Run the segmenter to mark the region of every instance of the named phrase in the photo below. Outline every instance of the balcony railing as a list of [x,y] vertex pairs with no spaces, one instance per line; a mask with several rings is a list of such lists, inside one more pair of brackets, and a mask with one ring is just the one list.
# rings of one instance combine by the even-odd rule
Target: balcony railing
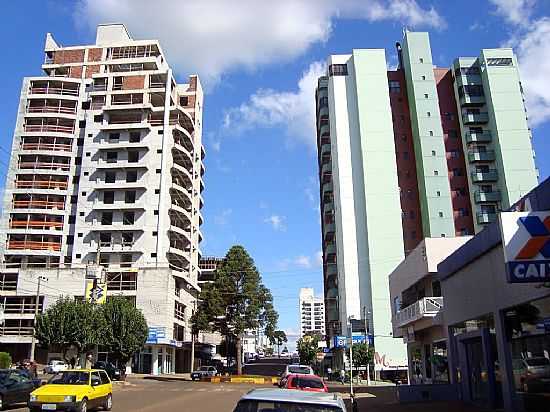
[[11,336],[32,336],[34,329],[32,326],[0,326],[0,335]]
[[79,94],[79,90],[77,89],[70,89],[54,87],[31,87],[30,90],[30,94],[52,94],[65,95],[78,96]]
[[53,106],[29,106],[27,109],[27,113],[57,113],[72,114],[76,114],[76,107]]
[[63,230],[63,222],[57,221],[46,221],[28,220],[30,221],[24,220],[11,220],[10,223],[10,228],[15,229],[41,229],[43,230],[52,229]]
[[424,318],[432,318],[436,316],[443,307],[444,305],[443,297],[426,297],[417,301],[411,305],[397,312],[395,316],[396,326],[398,327],[402,327]]
[[44,124],[40,125],[24,125],[24,132],[53,132],[68,133],[72,134],[74,131],[74,127],[69,126],[55,125]]
[[23,143],[21,146],[22,150],[32,150],[55,151],[65,151],[69,152],[72,150],[72,146],[68,144],[63,144],[55,143],[51,144],[45,143]]
[[465,134],[467,144],[468,143],[488,143],[492,141],[492,135],[490,131],[483,131],[485,132],[478,133],[474,132],[470,132]]
[[497,219],[497,214],[494,212],[478,212],[476,215],[478,224],[488,224],[496,221]]
[[501,200],[501,195],[500,191],[492,191],[488,192],[482,191],[476,191],[474,194],[475,201],[480,203],[485,202],[497,202]]
[[58,181],[32,181],[20,180],[15,182],[15,187],[21,189],[57,189],[66,190],[68,187],[68,182]]
[[461,116],[463,116],[463,121],[465,124],[480,123],[487,123],[489,119],[488,115],[489,114],[485,112],[483,113],[465,113]]
[[66,163],[48,162],[20,162],[18,167],[21,169],[37,169],[56,170],[58,169],[66,171],[70,170],[70,164]]
[[14,201],[13,204],[14,208],[21,209],[19,208],[32,209],[53,209],[64,210],[65,206],[65,203],[61,201],[51,201],[29,200],[22,200],[18,201]]
[[490,171],[482,172],[473,172],[472,175],[472,180],[474,183],[483,182],[490,182],[498,180],[498,174],[497,170],[488,170]]
[[472,150],[468,152],[468,159],[470,162],[483,161],[494,161],[495,159],[495,152],[491,150],[492,151],[478,151]]
[[8,249],[15,250],[25,250],[27,249],[32,250],[61,251],[61,243],[57,242],[35,241],[20,241],[8,240]]

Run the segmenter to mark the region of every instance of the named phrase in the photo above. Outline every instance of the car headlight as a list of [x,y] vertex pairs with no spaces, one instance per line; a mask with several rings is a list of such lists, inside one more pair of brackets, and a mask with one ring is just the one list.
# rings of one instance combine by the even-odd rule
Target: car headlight
[[76,400],[76,396],[65,396],[64,398],[64,402],[75,402]]
[[37,400],[37,396],[32,394],[30,396],[30,402],[36,402]]

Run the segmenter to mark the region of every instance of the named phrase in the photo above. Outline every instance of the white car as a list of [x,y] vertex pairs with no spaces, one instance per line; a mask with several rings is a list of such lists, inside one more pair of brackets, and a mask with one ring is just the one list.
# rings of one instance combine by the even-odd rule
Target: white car
[[50,360],[49,362],[44,369],[44,373],[51,374],[55,374],[68,369],[68,366],[64,361],[60,360]]
[[253,390],[244,395],[239,401],[233,412],[257,412],[266,411],[289,412],[297,411],[318,412],[346,412],[346,407],[339,393],[330,393],[309,392],[298,390],[292,390],[263,388]]
[[283,378],[291,374],[309,375],[313,375],[315,373],[314,372],[310,366],[297,364],[290,364],[292,365],[287,365],[284,372],[283,371],[282,378]]

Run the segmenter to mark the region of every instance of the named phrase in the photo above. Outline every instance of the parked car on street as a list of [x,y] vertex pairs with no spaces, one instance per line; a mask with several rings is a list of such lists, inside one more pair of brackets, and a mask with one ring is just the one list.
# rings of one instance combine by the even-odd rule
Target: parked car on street
[[48,363],[44,369],[44,373],[51,374],[55,374],[57,373],[68,369],[68,365],[62,360],[57,359],[53,359],[48,362]]
[[218,373],[216,368],[212,366],[202,366],[197,370],[192,372],[191,374],[191,378],[193,381],[202,379],[203,378],[212,377],[217,375]]
[[19,403],[26,403],[29,398],[29,394],[35,389],[40,386],[40,380],[31,378],[26,370],[10,369],[0,370],[0,410],[2,410],[8,406]]
[[512,361],[514,377],[516,388],[525,392],[537,392],[547,390],[544,388],[550,388],[550,360],[545,357],[531,357],[533,358],[519,359],[515,359]]
[[313,392],[328,392],[328,388],[320,377],[316,375],[306,374],[307,375],[295,374],[291,374],[281,380],[280,387],[286,389],[293,389],[306,391]]
[[104,410],[110,411],[112,407],[112,384],[105,370],[83,369],[76,370],[66,370],[54,375],[47,384],[33,391],[30,395],[28,406],[31,412],[37,412],[47,410],[55,410],[85,412],[89,409],[100,407]]
[[313,375],[314,373],[311,367],[306,365],[292,364],[286,366],[285,370],[282,375],[283,378],[291,374]]
[[120,380],[121,374],[120,370],[112,363],[107,361],[97,361],[93,366],[94,369],[105,370],[111,380]]
[[340,395],[336,393],[332,394],[291,390],[275,389],[263,388],[250,391],[240,399],[233,412],[255,412],[266,411],[289,412],[299,411],[316,412],[346,412],[346,407]]

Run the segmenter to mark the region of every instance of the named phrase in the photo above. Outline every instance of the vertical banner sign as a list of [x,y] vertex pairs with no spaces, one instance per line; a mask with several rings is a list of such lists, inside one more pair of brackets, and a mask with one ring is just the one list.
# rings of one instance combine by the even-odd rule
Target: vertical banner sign
[[106,283],[100,283],[93,280],[86,280],[86,287],[85,298],[87,302],[93,303],[102,304],[106,302],[107,287]]
[[500,223],[502,234],[502,241],[507,272],[507,279],[509,283],[538,283],[550,281],[550,211],[542,212],[501,212],[500,217]]

